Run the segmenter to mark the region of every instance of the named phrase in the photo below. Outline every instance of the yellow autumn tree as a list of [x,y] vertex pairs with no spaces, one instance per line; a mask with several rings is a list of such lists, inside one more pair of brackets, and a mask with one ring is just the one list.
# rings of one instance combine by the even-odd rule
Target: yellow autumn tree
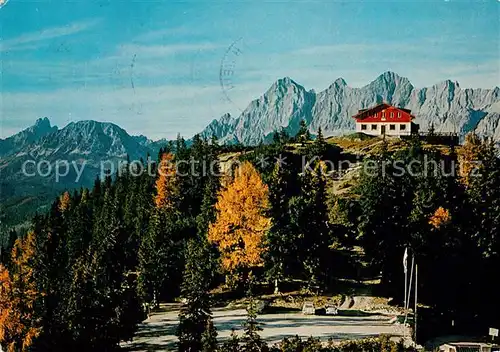
[[34,278],[34,272],[32,262],[35,251],[35,234],[30,231],[23,240],[17,240],[12,251],[12,270],[11,274],[5,267],[0,266],[0,344],[7,347],[7,351],[11,352],[18,351],[28,351],[34,340],[40,334],[40,328],[36,326],[34,315],[34,304],[39,295],[36,289]]
[[448,210],[443,208],[444,207],[439,207],[430,218],[429,220],[429,224],[433,226],[433,227],[437,229],[451,221],[451,216]]
[[161,159],[160,163],[158,167],[158,175],[155,186],[156,190],[156,193],[154,201],[157,209],[165,209],[173,206],[172,195],[176,194],[178,186],[176,179],[176,168],[174,162],[174,158],[172,153],[163,153]]
[[219,193],[216,205],[217,215],[215,222],[209,226],[208,240],[216,244],[221,252],[223,269],[229,273],[233,273],[238,269],[255,267],[263,264],[261,256],[264,250],[263,242],[265,234],[270,229],[271,219],[264,215],[269,206],[269,189],[263,182],[257,170],[248,162],[243,162],[236,170],[233,181]]
[[0,345],[6,346],[8,351],[13,351],[20,345],[19,341],[22,333],[22,326],[19,312],[16,309],[13,297],[13,284],[9,272],[4,266],[0,265]]
[[65,191],[59,198],[59,209],[61,213],[63,213],[69,208],[70,202],[70,195],[68,191]]
[[483,149],[483,142],[479,136],[472,132],[466,135],[464,144],[459,151],[460,179],[464,185],[469,186],[471,179],[474,175],[473,174],[478,167],[480,167],[481,154]]

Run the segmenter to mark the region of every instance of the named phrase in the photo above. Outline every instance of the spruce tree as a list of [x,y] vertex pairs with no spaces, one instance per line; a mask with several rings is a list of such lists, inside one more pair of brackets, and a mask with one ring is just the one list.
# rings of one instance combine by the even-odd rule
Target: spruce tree
[[177,335],[179,339],[178,350],[182,352],[195,351],[202,351],[204,346],[214,345],[214,330],[211,319],[209,288],[209,282],[211,274],[209,264],[209,249],[206,243],[202,243],[193,239],[188,242],[186,254],[186,265],[184,273],[184,280],[182,286],[182,295],[187,302],[182,308],[179,315],[180,321],[178,328]]
[[202,335],[202,352],[214,352],[218,351],[217,330],[214,325],[213,320],[210,316],[206,324],[205,330]]
[[308,147],[306,153],[308,159],[310,160],[314,158],[322,159],[326,156],[328,148],[328,145],[324,139],[321,127],[318,128],[318,129],[316,138],[313,143],[309,146]]
[[326,203],[326,171],[324,165],[318,161],[310,168],[306,168],[301,178],[301,192],[299,196],[293,197],[290,201],[291,225],[297,239],[297,255],[299,263],[302,263],[303,269],[303,276],[307,278],[309,289],[313,286],[324,282],[326,272],[329,268],[328,264],[330,251],[328,246],[331,244],[330,231],[328,223],[328,211]]
[[382,153],[374,158],[366,161],[363,167],[363,171],[357,189],[359,195],[360,215],[358,227],[360,241],[363,245],[367,259],[382,272],[382,285],[388,294],[397,296],[401,291],[401,267],[400,262],[405,249],[409,242],[408,237],[409,219],[412,207],[413,194],[410,181],[403,177],[397,177],[392,165],[393,161],[387,150],[387,145],[383,144]]
[[302,143],[303,146],[306,142],[311,140],[311,136],[309,131],[305,120],[301,120],[299,125],[299,129],[295,137],[295,141],[301,143]]
[[258,331],[262,331],[260,324],[257,319],[256,303],[254,299],[252,290],[254,284],[252,275],[250,275],[249,280],[249,288],[248,290],[249,304],[247,308],[247,319],[244,325],[244,334],[241,340],[242,342],[242,346],[241,351],[248,352],[256,352],[267,351],[269,350],[267,345],[261,338]]
[[240,348],[241,340],[234,329],[234,327],[231,332],[230,337],[228,340],[223,343],[221,350],[223,352],[240,352],[241,350]]
[[67,219],[71,211],[69,207],[70,201],[61,197],[54,201],[49,212],[46,216],[36,219],[41,223],[35,225],[35,248],[33,269],[36,280],[37,290],[44,293],[43,297],[39,297],[36,307],[35,312],[41,324],[41,332],[37,339],[37,348],[52,350],[57,350],[68,343],[69,333],[67,324],[68,316],[67,306],[69,293],[68,266],[68,256]]
[[264,258],[267,276],[275,285],[275,293],[279,292],[279,282],[285,279],[286,275],[290,273],[293,259],[296,255],[296,242],[290,227],[289,201],[292,193],[290,182],[291,177],[290,172],[286,165],[282,165],[277,162],[269,181],[269,198],[270,204],[269,215],[272,220],[272,225],[266,236],[265,244],[267,249]]
[[141,240],[138,257],[139,265],[138,292],[143,301],[149,304],[153,302],[154,308],[159,308],[159,299],[167,297],[171,297],[177,293],[176,287],[180,284],[182,273],[183,242],[184,228],[183,218],[178,210],[180,201],[179,192],[180,187],[173,160],[173,154],[167,153],[162,155],[158,169],[158,176],[155,183],[154,202],[154,207],[151,211],[147,232]]
[[[473,216],[469,218],[472,223],[470,234],[475,241],[481,259],[473,261],[474,265],[469,265],[468,275],[469,281],[483,288],[480,292],[475,291],[463,296],[463,302],[475,296],[478,303],[476,308],[480,310],[482,318],[491,325],[500,324],[500,304],[491,302],[497,302],[494,297],[496,283],[491,279],[496,273],[500,264],[500,163],[494,143],[490,138],[481,141],[478,156],[479,165],[477,170],[470,174],[468,192],[472,204]],[[466,250],[471,251],[470,245]]]

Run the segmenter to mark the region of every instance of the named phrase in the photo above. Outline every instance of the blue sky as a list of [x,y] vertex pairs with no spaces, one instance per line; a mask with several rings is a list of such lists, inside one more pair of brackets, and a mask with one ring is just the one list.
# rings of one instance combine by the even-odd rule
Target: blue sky
[[[390,70],[408,78],[417,87],[428,86],[447,79],[457,80],[462,87],[492,88],[500,84],[500,2],[492,0],[479,3],[448,1],[417,2],[399,1],[377,2],[373,1],[340,3],[332,1],[232,1],[152,1],[40,0],[10,0],[0,11],[1,62],[0,137],[6,137],[32,124],[36,118],[46,116],[60,128],[71,121],[89,119],[115,122],[133,134],[144,134],[151,138],[174,137],[178,132],[188,137],[201,130],[212,120],[227,112],[236,115],[278,79],[287,75],[308,89],[323,90],[339,77],[343,77],[352,88],[366,85],[384,71]],[[221,62],[225,68],[234,67],[225,95],[220,85]],[[242,54],[226,53],[232,43]]]

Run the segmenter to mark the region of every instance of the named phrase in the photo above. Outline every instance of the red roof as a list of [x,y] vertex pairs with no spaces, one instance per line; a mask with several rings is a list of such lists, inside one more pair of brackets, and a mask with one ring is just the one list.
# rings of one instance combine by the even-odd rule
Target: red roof
[[383,103],[368,109],[359,110],[357,114],[353,116],[357,122],[370,123],[383,122],[402,123],[406,123],[411,122],[414,117],[411,113],[411,110],[400,108],[395,107],[385,103]]

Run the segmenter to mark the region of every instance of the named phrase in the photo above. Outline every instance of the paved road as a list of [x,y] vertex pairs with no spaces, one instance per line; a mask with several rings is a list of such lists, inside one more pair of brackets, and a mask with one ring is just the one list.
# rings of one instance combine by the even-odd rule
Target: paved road
[[[377,336],[381,334],[389,334],[395,336],[403,336],[402,328],[388,323],[390,317],[381,315],[349,316],[305,316],[300,313],[265,314],[259,315],[258,319],[262,324],[263,331],[259,334],[270,344],[281,340],[285,337],[298,335],[304,337],[315,336],[327,341],[331,337],[336,340],[357,339]],[[155,313],[141,325],[133,341],[123,345],[129,351],[168,351],[173,350],[177,339],[175,333],[178,322],[178,305],[166,305],[161,312]],[[246,318],[246,311],[242,309],[234,309],[218,308],[213,310],[214,322],[218,332],[218,336],[222,341],[229,336],[232,328],[238,331],[242,331],[242,324]]]

